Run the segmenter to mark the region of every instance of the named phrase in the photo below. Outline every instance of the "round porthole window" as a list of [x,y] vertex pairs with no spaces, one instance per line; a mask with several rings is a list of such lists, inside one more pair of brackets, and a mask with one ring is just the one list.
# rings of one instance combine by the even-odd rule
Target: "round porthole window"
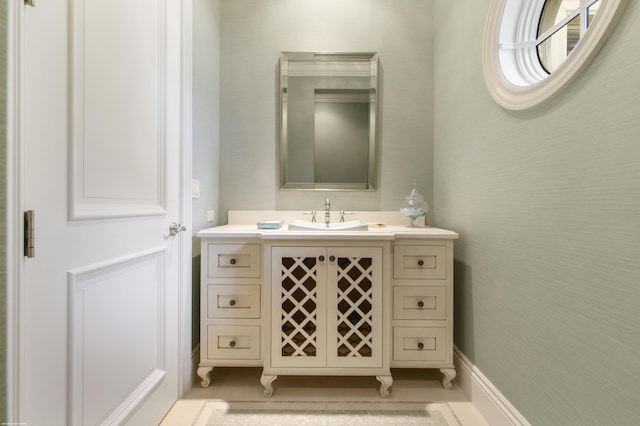
[[496,102],[507,109],[517,110],[529,108],[547,100],[572,81],[596,54],[620,16],[627,0],[492,0],[490,7],[485,30],[483,57],[484,76],[489,92]]

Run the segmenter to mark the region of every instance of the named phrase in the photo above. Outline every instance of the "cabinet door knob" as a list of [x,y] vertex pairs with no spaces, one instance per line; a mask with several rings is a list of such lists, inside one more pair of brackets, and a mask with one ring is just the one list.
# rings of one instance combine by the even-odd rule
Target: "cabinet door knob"
[[329,258],[330,261],[332,262],[336,260],[335,256],[331,255]]
[[236,303],[235,299],[231,299],[229,302],[230,307],[231,306],[235,306],[236,304]]
[[319,259],[320,262],[323,262],[325,259],[326,258],[322,255],[320,255],[318,259]]
[[418,265],[418,266],[422,266],[424,265],[424,261],[421,259],[417,261]]
[[423,308],[424,306],[424,302],[420,300],[421,301],[418,301],[417,305],[419,308]]
[[229,346],[232,348],[234,348],[236,346],[236,342],[233,340],[229,342]]
[[237,262],[235,258],[231,258],[229,262],[231,265],[235,265]]
[[424,349],[424,344],[421,342],[419,342],[417,346],[419,347],[417,348],[421,350]]

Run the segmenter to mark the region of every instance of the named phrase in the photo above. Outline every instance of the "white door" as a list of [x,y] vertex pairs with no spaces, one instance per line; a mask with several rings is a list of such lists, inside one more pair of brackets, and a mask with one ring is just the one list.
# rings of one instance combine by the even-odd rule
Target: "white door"
[[23,259],[19,310],[18,421],[31,426],[117,424],[156,425],[178,396],[179,244],[185,233],[169,236],[170,222],[179,222],[180,100],[180,2],[176,0],[35,0],[36,5],[22,10],[20,126],[23,164],[21,184],[24,209],[35,210],[35,257]]

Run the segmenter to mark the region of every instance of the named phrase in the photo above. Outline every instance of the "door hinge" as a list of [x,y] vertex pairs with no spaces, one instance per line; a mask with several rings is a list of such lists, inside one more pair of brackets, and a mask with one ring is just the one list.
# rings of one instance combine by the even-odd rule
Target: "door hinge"
[[24,256],[28,258],[35,258],[35,214],[34,210],[28,210],[24,212]]
[[24,4],[30,6],[35,7],[35,0],[24,0]]

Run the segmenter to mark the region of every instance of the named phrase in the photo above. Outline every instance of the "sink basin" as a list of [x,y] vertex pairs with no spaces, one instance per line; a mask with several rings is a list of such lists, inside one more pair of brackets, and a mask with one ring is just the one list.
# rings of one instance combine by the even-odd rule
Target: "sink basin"
[[288,225],[288,230],[295,231],[368,231],[368,225],[364,224],[357,220],[345,222],[334,223],[330,223],[327,228],[327,224],[298,220]]

